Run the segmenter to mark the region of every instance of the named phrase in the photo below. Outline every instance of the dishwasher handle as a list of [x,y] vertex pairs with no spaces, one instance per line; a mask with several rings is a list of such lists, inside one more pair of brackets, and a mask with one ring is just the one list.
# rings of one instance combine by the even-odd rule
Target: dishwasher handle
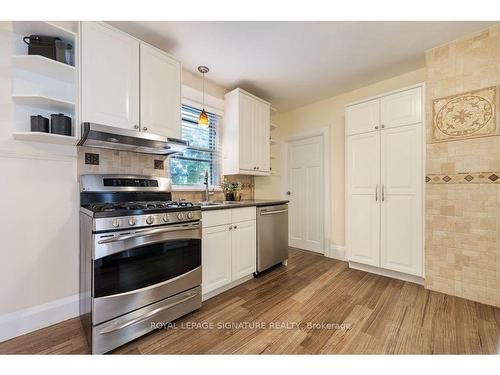
[[269,211],[263,210],[261,211],[260,215],[270,215],[282,213],[288,212],[288,209],[284,209],[282,210]]

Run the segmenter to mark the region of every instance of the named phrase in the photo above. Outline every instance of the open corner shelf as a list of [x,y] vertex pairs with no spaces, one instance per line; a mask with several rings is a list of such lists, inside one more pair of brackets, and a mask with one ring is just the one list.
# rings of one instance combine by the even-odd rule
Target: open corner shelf
[[271,132],[272,131],[278,128],[278,126],[272,123],[270,125]]
[[76,70],[74,66],[66,64],[38,55],[14,55],[12,58],[13,67],[19,69],[38,74],[51,78],[69,83],[74,83],[76,76]]
[[41,35],[54,36],[58,37],[65,42],[73,44],[76,38],[76,33],[55,24],[51,22],[41,21],[17,21],[13,23],[13,29],[14,33],[15,33],[27,36],[30,35]]
[[12,97],[15,103],[19,105],[23,105],[32,107],[43,108],[48,108],[52,110],[61,112],[74,110],[75,106],[75,103],[61,99],[50,97],[33,94],[13,94]]
[[56,134],[47,133],[39,132],[15,132],[11,134],[13,135],[14,139],[18,140],[34,142],[38,142],[54,144],[65,145],[76,145],[78,141],[77,137],[71,136],[67,136]]

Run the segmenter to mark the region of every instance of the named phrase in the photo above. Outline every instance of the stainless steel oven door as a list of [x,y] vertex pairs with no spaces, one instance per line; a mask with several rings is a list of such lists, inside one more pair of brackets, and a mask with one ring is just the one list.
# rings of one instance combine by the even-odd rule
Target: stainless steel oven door
[[96,325],[124,314],[197,286],[201,285],[201,223],[190,223],[186,224],[166,226],[153,229],[148,228],[143,230],[115,232],[111,234],[94,234],[94,258],[92,262],[93,279],[92,288],[93,306],[92,323]]

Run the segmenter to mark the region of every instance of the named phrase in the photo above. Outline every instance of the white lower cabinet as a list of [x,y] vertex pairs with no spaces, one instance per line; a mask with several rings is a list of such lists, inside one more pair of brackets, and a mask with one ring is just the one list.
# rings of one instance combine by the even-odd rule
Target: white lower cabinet
[[232,256],[231,237],[231,233],[227,224],[219,226],[203,229],[202,244],[202,292],[203,294],[219,288],[231,282],[232,266],[231,260]]
[[232,279],[236,280],[255,272],[256,266],[256,220],[241,222],[233,225],[232,234],[231,249]]
[[202,240],[202,295],[213,292],[252,274],[256,269],[256,222],[255,207],[246,207],[248,208],[227,209],[215,211],[202,212],[203,235]]

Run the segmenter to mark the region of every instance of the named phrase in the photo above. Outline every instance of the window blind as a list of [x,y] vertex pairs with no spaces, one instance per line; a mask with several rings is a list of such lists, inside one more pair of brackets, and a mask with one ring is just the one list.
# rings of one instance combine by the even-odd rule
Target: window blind
[[220,117],[212,113],[208,113],[209,122],[208,127],[202,127],[198,125],[198,120],[201,110],[190,106],[183,105],[181,109],[181,135],[182,139],[188,141],[189,147],[181,154],[174,154],[170,160],[170,168],[173,185],[199,185],[203,183],[205,171],[209,170],[210,185],[219,185],[219,150],[218,127]]

